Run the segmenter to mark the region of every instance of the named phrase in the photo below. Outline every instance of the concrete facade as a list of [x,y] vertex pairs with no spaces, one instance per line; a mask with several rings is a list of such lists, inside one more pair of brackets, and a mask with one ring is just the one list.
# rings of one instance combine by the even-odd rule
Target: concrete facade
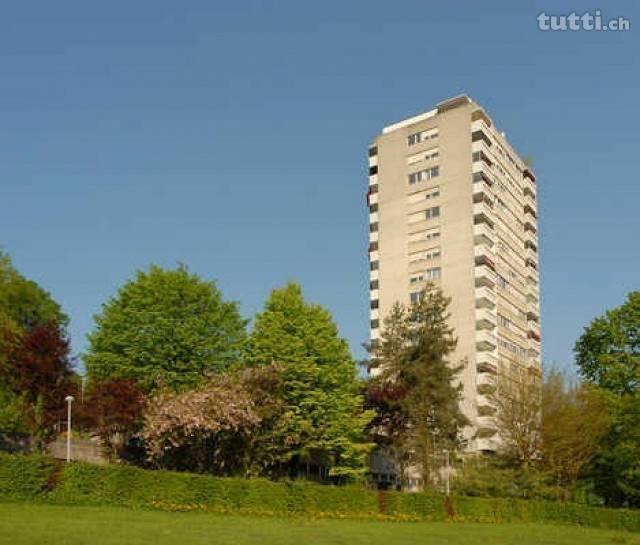
[[521,380],[525,377],[541,376],[536,181],[532,171],[517,154],[481,107],[465,95],[439,103],[435,109],[384,128],[369,148],[369,230],[371,341],[378,339],[385,315],[396,301],[407,304],[420,295],[427,281],[434,281],[451,299],[451,323],[459,342],[451,361],[467,361],[460,378],[465,390],[461,408],[473,424],[466,432],[471,451],[493,451],[498,446],[497,437],[486,392],[500,380]]

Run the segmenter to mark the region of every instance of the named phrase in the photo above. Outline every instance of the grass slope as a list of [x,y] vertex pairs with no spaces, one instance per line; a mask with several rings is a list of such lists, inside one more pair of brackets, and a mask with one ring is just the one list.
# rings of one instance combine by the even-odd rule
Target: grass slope
[[22,503],[0,503],[0,545],[139,545],[151,543],[155,545],[189,545],[204,544],[227,545],[343,545],[548,545],[640,545],[640,535],[577,527],[527,524],[509,524],[499,525],[460,523],[406,523],[336,520],[312,520],[224,516],[199,513],[174,513],[130,510],[98,507],[72,507]]

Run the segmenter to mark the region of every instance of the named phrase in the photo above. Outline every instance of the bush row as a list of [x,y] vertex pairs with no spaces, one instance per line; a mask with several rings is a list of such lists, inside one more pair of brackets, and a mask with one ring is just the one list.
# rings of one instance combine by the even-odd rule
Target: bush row
[[454,497],[448,510],[444,496],[425,493],[379,492],[357,486],[325,486],[303,481],[271,481],[260,479],[225,478],[165,471],[151,471],[129,466],[96,466],[84,464],[61,464],[42,457],[0,454],[0,500],[25,499],[76,505],[112,505],[136,508],[184,511],[192,510],[271,515],[295,515],[432,521],[445,520],[453,516],[454,520],[492,523],[511,522],[540,522],[572,524],[635,531],[640,531],[640,511],[592,507],[580,504],[498,498]]

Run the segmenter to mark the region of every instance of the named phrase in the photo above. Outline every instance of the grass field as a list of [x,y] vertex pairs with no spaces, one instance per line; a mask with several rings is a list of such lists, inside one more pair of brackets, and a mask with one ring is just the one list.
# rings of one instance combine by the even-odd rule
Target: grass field
[[176,513],[124,510],[113,508],[50,506],[23,503],[0,504],[0,545],[194,545],[199,544],[234,545],[410,545],[567,545],[571,544],[588,545],[640,545],[640,535],[577,527],[524,524],[491,525],[459,523],[408,523],[337,520],[314,520],[243,517],[215,515],[200,513]]

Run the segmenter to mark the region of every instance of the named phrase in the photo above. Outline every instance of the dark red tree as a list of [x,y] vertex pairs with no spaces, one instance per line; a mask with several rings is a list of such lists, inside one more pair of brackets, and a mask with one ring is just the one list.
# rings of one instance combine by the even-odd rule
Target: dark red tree
[[97,433],[113,455],[117,456],[125,445],[128,434],[135,428],[136,423],[140,421],[145,404],[144,394],[134,381],[126,379],[110,379],[110,380],[90,382],[78,408],[83,424]]
[[4,370],[4,380],[15,392],[23,397],[29,408],[28,418],[35,432],[45,436],[52,432],[52,426],[65,415],[65,397],[74,391],[74,380],[73,366],[69,354],[69,342],[61,327],[53,323],[36,325],[13,341],[7,359],[7,364]]

